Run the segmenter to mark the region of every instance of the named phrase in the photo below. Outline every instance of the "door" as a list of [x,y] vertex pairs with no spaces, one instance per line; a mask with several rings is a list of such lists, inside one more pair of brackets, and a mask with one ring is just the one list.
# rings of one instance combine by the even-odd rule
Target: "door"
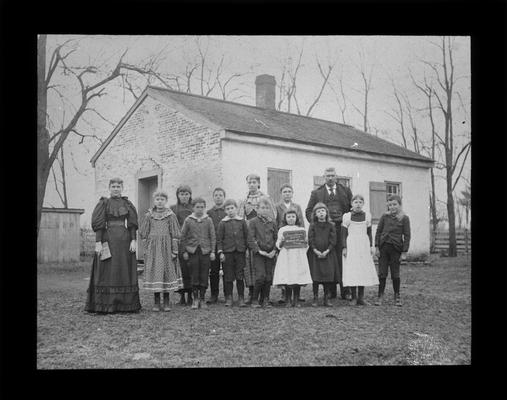
[[[158,186],[158,178],[156,175],[151,177],[141,178],[138,179],[138,202],[137,206],[139,223],[140,224],[145,214],[149,208],[153,206],[153,200],[152,198],[155,191]],[[142,241],[138,234],[137,247],[137,260],[144,260],[144,241]]]
[[291,170],[287,170],[279,169],[268,168],[268,194],[274,202],[275,204],[281,201],[281,197],[280,188],[283,184],[291,184]]

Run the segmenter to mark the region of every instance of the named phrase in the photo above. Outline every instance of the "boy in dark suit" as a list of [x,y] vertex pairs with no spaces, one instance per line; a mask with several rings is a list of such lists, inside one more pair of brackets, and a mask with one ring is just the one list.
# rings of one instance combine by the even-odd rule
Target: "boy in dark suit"
[[[213,192],[213,198],[215,205],[211,209],[207,211],[207,215],[212,219],[216,235],[218,232],[218,226],[220,222],[226,215],[224,203],[226,194],[224,189],[220,188],[215,188]],[[218,301],[219,291],[220,271],[221,261],[217,258],[213,261],[211,263],[209,279],[211,296],[207,303],[212,304],[216,304]],[[223,280],[223,291],[225,294],[225,283]],[[216,248],[214,253],[218,254]]]
[[231,307],[233,304],[233,284],[236,280],[236,288],[238,293],[239,307],[246,307],[244,299],[244,282],[245,254],[248,243],[248,231],[247,222],[242,218],[237,215],[237,203],[231,199],[227,199],[224,204],[227,215],[219,222],[217,236],[217,247],[220,260],[223,264],[223,271],[224,291],[226,302],[226,307]]
[[374,305],[380,305],[382,304],[388,269],[390,269],[395,301],[397,306],[402,306],[400,295],[400,261],[406,259],[406,254],[408,250],[410,242],[410,224],[409,217],[401,210],[401,198],[396,195],[390,195],[387,202],[388,212],[382,215],[376,230],[375,241],[376,252],[379,257],[379,287],[378,298]]
[[262,307],[264,302],[266,307],[271,307],[269,300],[270,288],[272,283],[275,264],[276,262],[277,249],[275,245],[277,238],[277,230],[276,221],[269,216],[271,204],[269,199],[262,197],[259,201],[258,215],[249,221],[248,228],[249,232],[248,239],[248,245],[252,253],[255,281],[253,294],[252,307]]

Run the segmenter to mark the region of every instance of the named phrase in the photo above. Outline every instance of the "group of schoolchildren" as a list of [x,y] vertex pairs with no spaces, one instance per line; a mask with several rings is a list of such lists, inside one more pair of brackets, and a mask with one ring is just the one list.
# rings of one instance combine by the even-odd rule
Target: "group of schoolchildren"
[[[322,201],[314,205],[309,229],[305,229],[301,207],[292,202],[293,187],[285,183],[280,189],[282,201],[275,206],[268,196],[260,195],[256,202],[254,215],[245,216],[244,205],[226,197],[225,189],[217,188],[213,191],[214,206],[206,211],[206,202],[202,197],[192,198],[192,189],[187,185],[178,186],[176,193],[177,203],[167,208],[168,193],[158,190],[153,194],[154,206],[146,213],[139,230],[141,238],[146,240],[145,255],[144,288],[154,292],[154,311],[170,311],[169,291],[177,291],[180,296],[179,305],[191,305],[192,309],[205,308],[218,302],[220,276],[222,276],[226,307],[233,307],[233,289],[235,281],[239,307],[272,307],[270,292],[272,287],[282,288],[282,302],[288,307],[301,307],[300,291],[302,286],[313,285],[313,306],[318,306],[319,284],[324,288],[323,306],[333,306],[330,301],[331,287],[339,283],[351,289],[351,300],[358,305],[367,305],[364,299],[364,286],[380,285],[376,304],[381,306],[388,269],[391,269],[396,305],[401,306],[399,269],[401,257],[408,250],[409,232],[408,217],[401,211],[401,199],[397,196],[390,196],[387,203],[388,211],[379,221],[374,243],[371,230],[371,215],[363,210],[364,198],[360,195],[352,196],[351,211],[344,214],[340,232],[330,219],[328,207]],[[306,246],[293,247],[285,245],[288,232],[305,231]],[[341,235],[343,249],[341,255],[336,251],[337,235]],[[377,275],[373,259],[376,252],[379,256],[379,274]],[[209,301],[204,300],[209,280],[211,294]],[[338,271],[338,257],[343,257],[342,271]],[[250,292],[245,300],[245,282]],[[252,276],[247,283],[246,274]],[[163,306],[160,300],[163,292]]]

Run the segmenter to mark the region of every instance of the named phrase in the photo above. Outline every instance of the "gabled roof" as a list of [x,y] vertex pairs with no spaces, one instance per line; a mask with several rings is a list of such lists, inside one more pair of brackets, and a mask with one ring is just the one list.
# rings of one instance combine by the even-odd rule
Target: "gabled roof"
[[172,106],[176,103],[192,113],[200,115],[213,124],[222,128],[227,131],[248,135],[256,135],[276,139],[323,146],[328,146],[353,151],[384,155],[432,163],[431,159],[397,145],[393,143],[357,129],[351,126],[330,121],[231,102],[152,86],[148,86],[136,103],[118,125],[94,156],[91,161],[93,165],[98,157],[133,111],[147,95]]

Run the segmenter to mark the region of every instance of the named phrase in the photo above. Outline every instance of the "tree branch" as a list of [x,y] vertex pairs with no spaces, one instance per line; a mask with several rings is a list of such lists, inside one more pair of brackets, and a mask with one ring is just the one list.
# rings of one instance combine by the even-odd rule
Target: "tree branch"
[[[453,165],[452,164],[451,173],[453,174],[461,156],[466,150],[468,155],[468,151],[471,146],[471,141],[470,141],[466,144],[465,144],[458,154],[455,161]],[[466,159],[466,156],[465,157]]]
[[464,168],[465,163],[471,148],[471,146],[468,146],[466,153],[463,159],[462,165],[453,185],[452,186],[452,187],[453,192],[460,178]]
[[310,116],[311,113],[313,109],[317,104],[319,101],[328,82],[331,73],[334,67],[334,65],[328,65],[328,69],[327,72],[324,72],[319,60],[318,61],[318,57],[316,60],[319,71],[323,80],[320,90],[317,96],[307,111],[306,116]]
[[58,183],[55,172],[54,171],[54,165],[52,165],[51,168],[51,170],[55,186],[55,189],[59,197],[62,204],[63,205],[64,205],[64,201],[63,197],[60,192],[58,188]]
[[81,137],[79,144],[82,144],[84,140],[84,138],[88,137],[96,139],[100,144],[103,144],[103,140],[97,136],[95,135],[87,135],[79,133],[76,129],[72,129],[71,132],[76,134],[77,135]]

